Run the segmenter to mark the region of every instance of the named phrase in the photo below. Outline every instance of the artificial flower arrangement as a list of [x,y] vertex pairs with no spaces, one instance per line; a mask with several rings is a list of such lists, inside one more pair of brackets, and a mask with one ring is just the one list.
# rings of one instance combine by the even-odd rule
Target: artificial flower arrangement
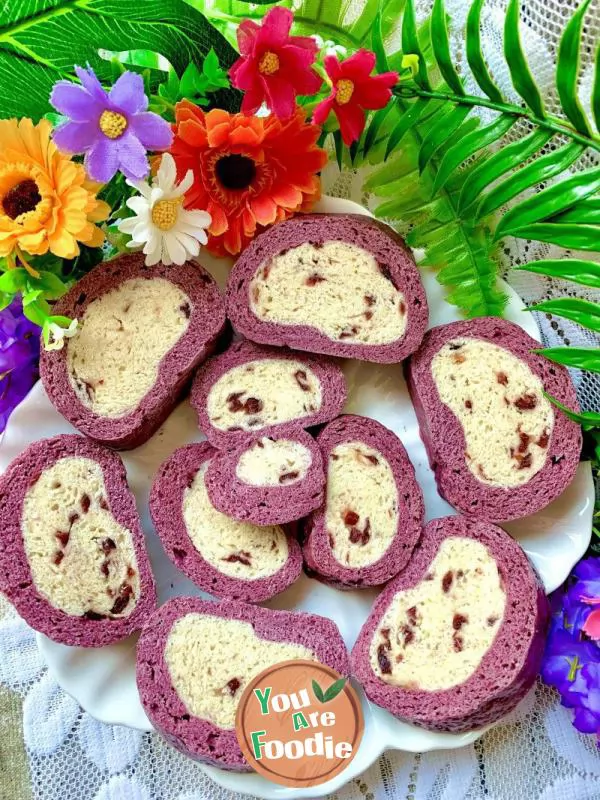
[[[231,16],[231,2],[145,1],[143,22],[170,19],[173,36],[159,39],[152,26],[144,26],[127,0],[98,4],[108,56],[103,61],[89,44],[92,23],[75,7],[64,12],[78,34],[68,46],[78,63],[69,79],[54,65],[46,26],[52,25],[54,10],[27,19],[31,64],[19,52],[23,10],[15,6],[3,23],[20,58],[13,59],[15,85],[33,79],[31,96],[7,94],[0,121],[1,427],[37,378],[38,337],[51,350],[77,334],[78,322],[53,314],[52,303],[101,259],[127,249],[142,250],[148,266],[178,264],[198,256],[201,246],[218,256],[236,256],[261,229],[311,208],[321,193],[320,172],[333,152],[341,168],[376,165],[364,188],[373,194],[377,213],[407,235],[408,244],[425,252],[424,263],[437,269],[448,299],[469,315],[502,314],[505,300],[497,285],[499,239],[505,235],[548,241],[573,250],[600,252],[599,167],[562,175],[585,151],[600,152],[600,50],[590,104],[591,120],[577,97],[582,28],[590,0],[585,0],[567,22],[559,48],[556,86],[565,118],[548,114],[519,40],[519,0],[509,0],[504,28],[506,61],[520,105],[507,100],[492,79],[480,46],[481,0],[474,0],[468,16],[465,44],[467,62],[482,95],[469,95],[452,61],[444,0],[435,0],[430,17],[419,27],[413,3],[367,3],[349,27],[333,4],[301,4],[292,35],[293,13],[284,7],[244,6],[243,16]],[[581,731],[600,732],[600,558],[580,562],[565,590],[556,594],[543,678],[557,687]],[[535,262],[522,268],[600,289],[600,269],[596,261],[575,258]],[[594,303],[574,298],[552,300],[532,308],[568,318],[600,333],[600,316]],[[600,372],[600,349],[555,348],[542,351],[548,358],[576,368]],[[597,440],[600,414],[565,410]],[[490,149],[520,121],[528,126],[526,136],[499,150]],[[129,35],[141,41],[142,56],[122,51],[129,44],[110,21],[125,21]],[[497,113],[492,123],[485,125],[472,112],[482,106]],[[559,182],[520,200],[521,193],[559,175]],[[320,30],[339,30],[339,41],[322,42]],[[400,31],[401,49],[389,46],[394,29]],[[558,134],[562,145],[548,152],[542,150]],[[167,71],[158,70],[157,52],[169,62]]]

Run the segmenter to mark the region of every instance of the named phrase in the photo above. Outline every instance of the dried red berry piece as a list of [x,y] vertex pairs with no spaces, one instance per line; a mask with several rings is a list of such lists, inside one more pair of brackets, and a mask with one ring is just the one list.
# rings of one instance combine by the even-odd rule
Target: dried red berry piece
[[468,622],[468,617],[460,613],[455,613],[453,619],[453,629],[458,632],[462,627],[462,626]]
[[240,411],[244,409],[244,404],[240,400],[244,393],[245,392],[234,392],[229,395],[226,400],[227,405],[230,412],[235,413]]
[[66,547],[70,537],[70,532],[63,532],[59,531],[55,533],[56,540],[57,538],[63,548]]
[[82,497],[80,502],[82,510],[84,514],[88,513],[91,503],[91,499],[87,493],[82,495]]
[[411,644],[415,637],[414,631],[410,626],[404,625],[401,629],[401,633],[403,637],[403,643],[405,647]]
[[69,523],[71,527],[80,519],[79,513],[74,512],[70,514],[69,519]]
[[133,593],[133,588],[128,584],[125,583],[121,585],[117,598],[110,611],[112,615],[120,614],[127,606]]
[[508,376],[503,372],[501,371],[496,373],[496,378],[498,383],[505,386],[508,384]]
[[101,542],[101,547],[104,553],[107,554],[114,550],[117,546],[114,540],[109,537],[105,537]]
[[349,510],[345,512],[343,519],[344,523],[349,526],[354,526],[358,522],[360,518],[358,514],[355,511]]
[[367,306],[371,306],[375,304],[376,300],[374,296],[373,296],[369,294],[368,295],[364,295],[364,300],[367,305]]
[[246,414],[256,414],[260,412],[263,408],[263,404],[261,400],[253,397],[249,397],[244,404],[244,410]]
[[525,393],[519,397],[514,401],[514,405],[520,410],[530,410],[534,409],[537,405],[537,399],[535,395],[529,393]]
[[59,565],[63,559],[64,557],[64,552],[62,551],[56,551],[53,558],[53,562],[55,565]]
[[453,571],[447,571],[443,577],[442,582],[442,590],[445,594],[449,592],[453,582]]
[[378,662],[380,670],[382,674],[391,674],[392,670],[390,662],[386,652],[387,646],[383,643],[378,646],[377,655]]
[[240,563],[246,566],[251,566],[251,554],[246,551],[241,551],[238,553],[233,553],[226,557],[221,560],[231,563]]
[[520,441],[518,449],[518,453],[526,453],[527,451],[532,437],[528,435],[528,434],[524,432],[519,430],[519,437]]
[[229,694],[234,697],[241,684],[241,682],[235,677],[230,680],[226,684]]
[[463,638],[456,633],[454,633],[453,638],[453,647],[455,652],[462,652],[464,642]]
[[540,448],[544,449],[547,447],[549,440],[549,433],[547,428],[539,438],[536,443]]
[[307,379],[307,373],[303,370],[295,370],[294,377],[296,381],[302,390],[306,392],[310,391],[310,386]]
[[315,272],[306,279],[305,285],[312,287],[322,282],[326,282],[327,280],[325,277]]
[[408,621],[411,626],[415,626],[417,622],[417,609],[415,605],[407,610],[407,615]]
[[283,474],[279,476],[279,483],[282,484],[292,481],[298,478],[299,474],[299,471],[292,471]]
[[93,621],[100,621],[106,619],[107,617],[106,615],[90,610],[85,612],[82,616],[88,620]]
[[517,469],[522,470],[531,467],[532,463],[532,453],[526,453],[525,455],[521,455],[518,453],[514,455],[518,463]]

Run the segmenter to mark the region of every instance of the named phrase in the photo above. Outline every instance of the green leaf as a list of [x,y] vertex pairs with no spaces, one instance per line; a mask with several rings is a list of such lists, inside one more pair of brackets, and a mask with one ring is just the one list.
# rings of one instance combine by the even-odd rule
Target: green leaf
[[332,700],[340,694],[347,682],[347,678],[340,678],[330,685],[325,692],[323,702],[328,702]]
[[596,52],[596,58],[594,82],[592,93],[592,112],[597,130],[600,131],[600,45]]
[[23,307],[24,316],[40,327],[44,326],[50,315],[50,308],[46,302],[42,300],[39,300]]
[[438,192],[444,185],[454,170],[466,160],[483,148],[497,141],[508,132],[515,122],[514,118],[508,116],[502,116],[486,127],[474,130],[469,134],[461,138],[452,146],[445,153],[438,169],[433,189],[434,194]]
[[195,63],[189,63],[183,73],[180,80],[180,96],[189,98],[194,96],[196,93],[196,86],[201,76],[200,70],[198,68]]
[[390,155],[398,146],[406,134],[425,111],[429,105],[430,101],[428,100],[417,99],[403,114],[401,118],[390,134],[383,160],[387,160]]
[[584,0],[567,24],[559,45],[557,58],[556,81],[558,93],[564,113],[576,129],[585,135],[591,136],[592,132],[578,96],[578,77],[580,62],[580,48],[584,17],[591,0]]
[[502,94],[492,81],[482,53],[480,23],[482,6],[485,0],[474,0],[468,14],[466,26],[466,50],[467,60],[472,73],[479,86],[492,101],[502,103],[503,99]]
[[479,204],[476,217],[481,218],[491,213],[525,190],[545,181],[561,173],[574,163],[584,150],[582,145],[572,141],[557,150],[535,158],[484,195]]
[[366,157],[371,149],[377,138],[377,135],[382,125],[394,107],[393,99],[383,108],[375,112],[367,128],[365,135],[363,147],[363,156]]
[[551,243],[566,249],[573,249],[597,252],[600,239],[600,226],[573,224],[537,223],[511,231],[511,235],[515,237]]
[[63,296],[66,292],[68,287],[65,284],[58,276],[51,272],[45,271],[40,273],[40,278],[30,282],[37,288],[39,288],[43,291],[45,299],[55,300]]
[[325,697],[322,689],[316,680],[312,679],[312,688],[316,698],[322,703],[326,702],[325,701]]
[[544,275],[554,278],[566,280],[600,289],[600,263],[596,262],[578,259],[561,259],[555,260],[550,259],[536,261],[514,268],[519,270],[531,272]]
[[31,289],[22,293],[22,302],[24,308],[36,302],[43,294],[43,289]]
[[531,134],[508,145],[486,159],[482,163],[472,170],[463,187],[459,201],[459,212],[465,210],[475,203],[480,193],[489,185],[510,170],[520,167],[523,161],[533,155],[553,137],[549,131],[535,130]]
[[426,136],[423,141],[419,154],[419,170],[422,172],[425,167],[429,162],[434,153],[448,141],[470,113],[472,109],[468,106],[459,106],[452,109],[448,114],[442,115]]
[[522,46],[519,28],[520,17],[519,0],[509,0],[505,16],[504,37],[504,55],[509,68],[512,82],[515,89],[538,118],[544,119],[545,115],[544,105],[538,88],[531,74]]
[[[229,67],[237,57],[236,52],[200,13],[181,0],[145,0],[135,3],[128,0],[38,0],[34,3],[21,0],[4,4],[0,25],[0,117],[29,116],[36,120],[51,110],[48,97],[53,84],[58,79],[72,76],[74,64],[84,65],[89,62],[102,80],[110,80],[111,64],[99,57],[98,49],[120,52],[129,49],[134,41],[137,48],[162,54],[180,75],[190,61],[200,65],[210,48],[214,47],[221,63]],[[233,110],[239,108],[239,93],[230,90],[219,95],[220,105]],[[26,91],[15,91],[15,87],[27,87]]]
[[526,310],[533,311],[537,311],[549,313],[571,320],[584,327],[596,332],[600,332],[600,307],[598,304],[585,300],[577,298],[558,298],[556,299],[547,301],[531,306]]
[[373,24],[372,37],[372,49],[376,56],[376,69],[378,73],[381,73],[389,71],[389,67],[382,35],[381,12],[379,9]]
[[422,88],[431,90],[431,85],[429,81],[424,55],[419,43],[417,31],[415,9],[413,0],[406,0],[402,25],[402,50],[405,55],[412,54],[419,56],[419,62],[417,72],[414,78],[415,82]]
[[332,133],[333,136],[335,149],[336,160],[339,170],[342,171],[343,166],[343,162],[344,144],[342,139],[341,132],[338,130]]
[[600,372],[600,349],[588,348],[558,347],[554,348],[546,348],[533,351],[544,356],[550,360],[568,367],[586,370],[594,372]]
[[11,304],[13,300],[16,295],[4,293],[0,292],[0,312],[6,308]]
[[560,223],[593,224],[600,225],[600,197],[590,197],[577,203],[567,210],[552,218],[552,222]]
[[496,230],[496,238],[519,229],[544,220],[557,214],[569,208],[578,201],[586,198],[600,189],[600,166],[592,169],[579,172],[565,179],[522,201],[507,212],[500,222]]
[[452,91],[459,95],[464,95],[464,91],[462,82],[455,68],[450,52],[450,48],[444,0],[434,0],[433,8],[431,14],[431,37],[433,52],[443,78]]
[[23,268],[15,268],[4,272],[0,277],[0,291],[8,293],[13,295],[22,291],[25,287],[29,278],[28,272]]
[[596,412],[584,412],[580,413],[570,410],[555,398],[545,392],[544,393],[545,397],[555,405],[571,420],[581,425],[584,430],[588,430],[600,426],[600,414]]

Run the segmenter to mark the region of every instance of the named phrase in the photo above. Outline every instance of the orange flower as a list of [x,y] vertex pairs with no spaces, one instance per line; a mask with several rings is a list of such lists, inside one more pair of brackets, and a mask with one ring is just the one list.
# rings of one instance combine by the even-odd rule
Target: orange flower
[[61,153],[50,139],[51,125],[46,119],[34,125],[30,119],[16,120],[0,120],[0,256],[11,256],[16,249],[34,255],[42,255],[50,251],[60,257],[69,259],[79,255],[78,241],[90,246],[100,246],[104,240],[104,234],[94,223],[106,219],[110,210],[107,204],[95,198],[100,185],[88,181],[83,167]]
[[206,210],[212,217],[207,248],[217,254],[238,254],[260,229],[287,218],[299,210],[308,210],[320,196],[320,181],[317,174],[327,161],[327,155],[316,143],[320,133],[320,127],[306,122],[302,111],[298,108],[290,120],[282,121],[273,116],[262,118],[229,113],[216,108],[207,113],[185,99],[176,106],[175,138],[171,150],[176,162],[179,180],[191,169],[194,174],[194,184],[186,194],[185,207]]

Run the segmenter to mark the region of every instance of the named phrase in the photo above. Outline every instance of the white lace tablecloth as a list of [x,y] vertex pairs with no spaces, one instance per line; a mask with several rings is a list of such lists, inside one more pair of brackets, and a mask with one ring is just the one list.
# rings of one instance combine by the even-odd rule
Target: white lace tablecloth
[[[31,794],[35,800],[228,800],[236,795],[219,788],[193,763],[153,735],[98,723],[61,690],[48,673],[36,647],[33,631],[9,608],[0,617],[0,683],[23,697],[23,734],[30,771]],[[572,728],[568,711],[559,705],[556,693],[540,683],[511,716],[475,744],[461,750],[415,755],[389,751],[359,779],[355,779],[334,797],[343,800],[600,800],[600,759],[594,738],[581,736]],[[523,41],[550,110],[556,98],[551,93],[555,45],[565,22],[565,13],[578,4],[573,0],[525,0],[523,13],[527,24],[522,26]],[[512,240],[505,242],[505,276],[528,304],[555,296],[591,296],[585,288],[510,270],[511,266],[556,253],[556,247]],[[483,13],[483,47],[495,77],[507,94],[512,94],[502,54],[502,0],[488,0]],[[550,345],[598,346],[598,338],[569,322],[538,315],[545,342]],[[340,176],[336,167],[328,166],[323,179],[327,192],[365,202],[361,189],[363,176],[348,172]],[[600,411],[600,376],[573,374],[583,408]],[[600,41],[600,0],[592,0],[584,40],[592,54]],[[446,6],[454,20],[464,21],[467,5],[461,0],[447,0]],[[593,72],[588,64],[584,66],[581,95],[588,105]],[[10,764],[0,762],[1,771],[12,769]],[[421,15],[429,4],[424,0],[420,8]],[[578,167],[591,164],[587,156]],[[458,39],[454,43],[455,54],[460,50]],[[13,795],[0,800],[22,800]]]

